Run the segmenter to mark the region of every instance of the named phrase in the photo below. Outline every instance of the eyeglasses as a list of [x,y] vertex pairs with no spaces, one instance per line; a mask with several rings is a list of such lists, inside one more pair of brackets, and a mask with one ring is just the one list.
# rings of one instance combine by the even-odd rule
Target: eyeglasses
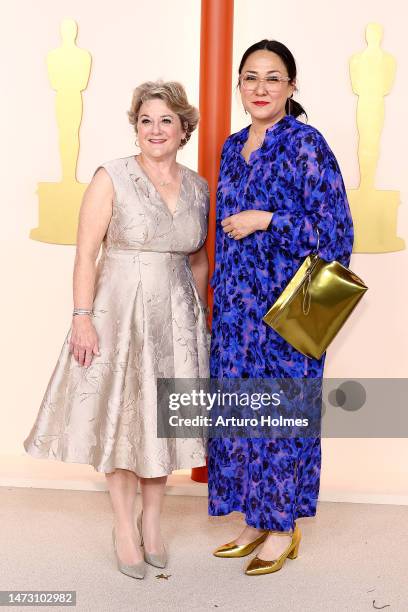
[[267,92],[274,92],[279,91],[282,87],[283,83],[291,81],[291,77],[272,75],[268,76],[262,79],[254,75],[248,74],[240,77],[240,82],[242,87],[245,91],[250,92],[254,91],[259,87],[260,82],[265,81],[265,88]]

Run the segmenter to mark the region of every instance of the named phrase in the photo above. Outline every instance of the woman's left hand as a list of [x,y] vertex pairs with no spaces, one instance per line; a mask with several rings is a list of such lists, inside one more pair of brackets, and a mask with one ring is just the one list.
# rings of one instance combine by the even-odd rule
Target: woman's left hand
[[228,234],[230,238],[238,240],[243,238],[258,230],[266,230],[272,218],[273,213],[268,211],[254,210],[246,210],[225,218],[221,222],[224,232]]

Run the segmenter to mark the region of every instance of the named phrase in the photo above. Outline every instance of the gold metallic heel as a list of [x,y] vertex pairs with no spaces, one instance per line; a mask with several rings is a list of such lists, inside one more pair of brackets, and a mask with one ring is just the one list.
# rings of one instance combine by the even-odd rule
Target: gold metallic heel
[[287,558],[293,559],[297,558],[298,554],[300,539],[299,540],[295,548],[287,555],[289,557]]
[[296,525],[293,533],[287,532],[272,532],[276,535],[292,535],[291,542],[284,552],[275,560],[264,560],[256,556],[249,563],[245,570],[245,574],[252,576],[253,575],[258,575],[276,572],[281,569],[287,557],[288,558],[293,559],[297,558],[301,537],[301,532],[297,525]]
[[130,577],[138,579],[143,579],[145,575],[145,565],[144,560],[132,565],[123,564],[119,558],[117,551],[116,542],[115,529],[113,526],[112,533],[113,547],[116,555],[117,563],[119,571]]
[[[155,567],[162,568],[166,567],[167,563],[167,554],[165,549],[163,553],[148,553],[144,547],[144,557],[146,562]],[[142,530],[142,517],[143,509],[139,515],[137,519],[137,524],[140,535],[141,541],[141,546],[145,547],[144,546]]]
[[213,555],[218,557],[225,558],[235,558],[242,557],[246,556],[254,551],[256,547],[263,543],[267,536],[269,532],[265,531],[256,539],[254,541],[244,545],[238,545],[235,540],[225,544],[217,548],[213,553]]

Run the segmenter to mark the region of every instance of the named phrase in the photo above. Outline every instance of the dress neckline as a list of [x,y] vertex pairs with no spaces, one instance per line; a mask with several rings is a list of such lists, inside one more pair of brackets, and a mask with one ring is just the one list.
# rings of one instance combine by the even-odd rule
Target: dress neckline
[[154,192],[157,200],[162,204],[169,216],[173,219],[178,212],[184,186],[185,173],[184,170],[185,169],[183,165],[178,163],[178,165],[181,176],[180,186],[174,211],[172,212],[167,204],[161,195],[158,191],[154,184],[141,165],[138,161],[135,155],[131,156],[134,166],[138,170],[141,177],[150,185]]
[[263,143],[258,148],[253,150],[247,161],[241,152],[248,138],[250,129],[252,124],[245,127],[240,133],[237,144],[238,148],[238,154],[247,167],[251,167],[251,158],[256,156],[266,150],[267,150],[272,141],[285,129],[291,125],[293,121],[297,121],[295,117],[291,115],[284,115],[281,119],[271,126],[266,129]]

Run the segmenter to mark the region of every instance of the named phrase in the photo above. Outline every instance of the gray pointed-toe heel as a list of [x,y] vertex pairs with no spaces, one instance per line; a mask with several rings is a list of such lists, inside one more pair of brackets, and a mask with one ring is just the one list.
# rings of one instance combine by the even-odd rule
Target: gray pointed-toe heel
[[139,579],[143,579],[145,575],[146,566],[144,561],[141,561],[135,564],[128,565],[123,563],[120,559],[117,552],[115,530],[113,526],[112,532],[112,536],[114,551],[116,555],[117,563],[119,571],[128,576],[134,578]]
[[137,519],[137,524],[140,535],[141,540],[141,544],[144,548],[144,558],[146,562],[155,567],[162,568],[166,567],[167,563],[167,553],[165,549],[163,553],[157,553],[159,554],[151,553],[147,552],[144,546],[143,540],[142,527],[142,517],[143,509],[139,515]]

